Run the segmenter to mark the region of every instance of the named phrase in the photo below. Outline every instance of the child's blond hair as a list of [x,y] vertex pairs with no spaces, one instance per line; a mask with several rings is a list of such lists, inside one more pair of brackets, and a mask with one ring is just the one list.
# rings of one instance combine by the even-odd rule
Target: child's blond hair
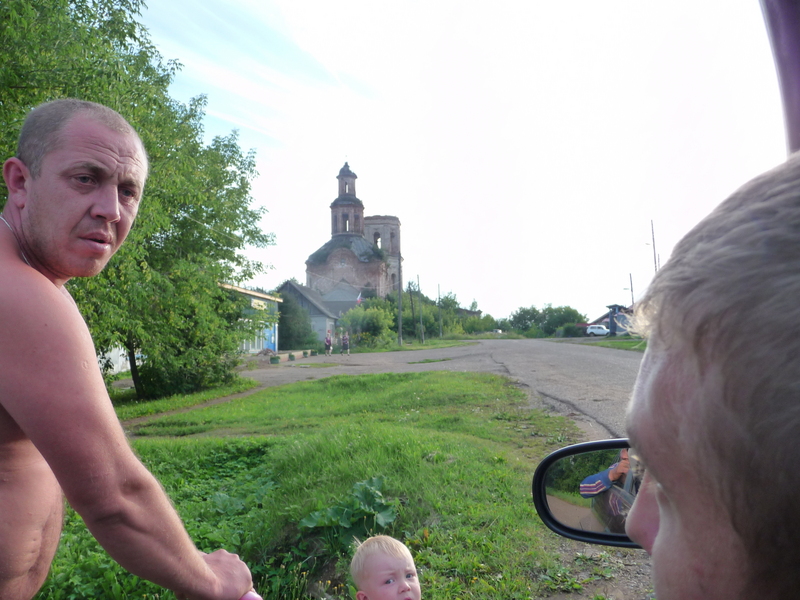
[[350,570],[351,576],[357,588],[361,588],[362,581],[365,574],[364,569],[368,558],[377,554],[384,554],[399,558],[409,558],[413,561],[410,551],[405,544],[392,537],[384,535],[378,535],[369,538],[363,542],[358,544],[350,565]]

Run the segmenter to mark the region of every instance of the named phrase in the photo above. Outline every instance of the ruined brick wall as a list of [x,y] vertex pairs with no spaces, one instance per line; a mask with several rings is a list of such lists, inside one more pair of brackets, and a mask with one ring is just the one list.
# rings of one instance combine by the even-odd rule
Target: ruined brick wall
[[307,277],[307,286],[318,291],[322,294],[326,294],[338,283],[343,280],[359,289],[369,287],[375,288],[376,294],[380,297],[385,297],[389,290],[389,280],[386,263],[376,259],[366,263],[359,260],[353,252],[346,248],[340,248],[332,251],[326,262],[318,265],[307,265],[306,273]]

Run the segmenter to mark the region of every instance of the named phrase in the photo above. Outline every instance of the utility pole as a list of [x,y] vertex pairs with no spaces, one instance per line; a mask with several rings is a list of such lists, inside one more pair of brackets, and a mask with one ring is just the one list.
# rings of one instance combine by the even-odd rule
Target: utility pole
[[438,306],[439,318],[440,340],[443,336],[442,316],[441,303],[440,286],[441,285],[437,284],[437,293],[438,297],[437,302]]
[[409,282],[408,287],[408,289],[410,300],[412,316],[412,322],[414,326],[416,330],[416,321],[414,305],[413,296],[413,291],[412,282]]
[[418,301],[419,307],[420,325],[421,343],[424,344],[425,342],[423,324],[423,312],[421,298],[421,289],[419,280],[419,276],[417,277],[418,283]]
[[656,274],[658,270],[658,265],[656,247],[655,242],[654,229],[653,220],[651,220],[651,228],[652,242],[654,258],[654,267]]
[[635,305],[634,304],[634,294],[632,280],[632,275],[633,274],[629,273],[630,282],[631,302],[631,306]]
[[397,321],[398,327],[398,344],[401,348],[403,345],[403,333],[402,310],[402,298],[403,294],[402,277],[402,257],[399,257],[398,268],[398,280],[397,284],[398,298],[397,304],[398,312],[398,317]]

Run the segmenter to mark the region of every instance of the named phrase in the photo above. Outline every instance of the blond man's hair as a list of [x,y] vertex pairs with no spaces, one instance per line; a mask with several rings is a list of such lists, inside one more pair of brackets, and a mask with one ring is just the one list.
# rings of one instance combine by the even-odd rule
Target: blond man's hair
[[689,357],[704,386],[701,400],[691,406],[691,416],[677,414],[674,405],[659,398],[655,408],[665,428],[685,417],[693,420],[692,439],[681,440],[693,457],[703,457],[696,464],[716,499],[728,511],[731,523],[747,549],[751,597],[770,599],[794,596],[800,586],[800,520],[797,513],[797,495],[800,485],[800,247],[800,152],[783,164],[745,184],[701,222],[677,244],[668,262],[657,274],[636,309],[636,329],[652,336],[651,344]]
[[399,558],[409,558],[413,561],[410,551],[405,544],[392,537],[384,535],[378,535],[369,538],[363,542],[358,544],[350,565],[350,570],[351,576],[357,588],[361,589],[363,580],[366,574],[364,569],[369,558],[375,555],[381,554]]

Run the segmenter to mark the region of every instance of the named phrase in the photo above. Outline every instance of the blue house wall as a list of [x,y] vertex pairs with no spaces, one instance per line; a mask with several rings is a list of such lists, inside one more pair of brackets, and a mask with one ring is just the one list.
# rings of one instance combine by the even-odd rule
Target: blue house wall
[[249,301],[251,311],[267,311],[275,317],[274,322],[268,325],[253,338],[243,342],[239,349],[244,353],[251,354],[255,354],[263,350],[268,349],[277,352],[278,348],[278,303],[283,301],[281,299],[273,296],[227,284],[220,284],[221,287],[234,291],[246,297]]

